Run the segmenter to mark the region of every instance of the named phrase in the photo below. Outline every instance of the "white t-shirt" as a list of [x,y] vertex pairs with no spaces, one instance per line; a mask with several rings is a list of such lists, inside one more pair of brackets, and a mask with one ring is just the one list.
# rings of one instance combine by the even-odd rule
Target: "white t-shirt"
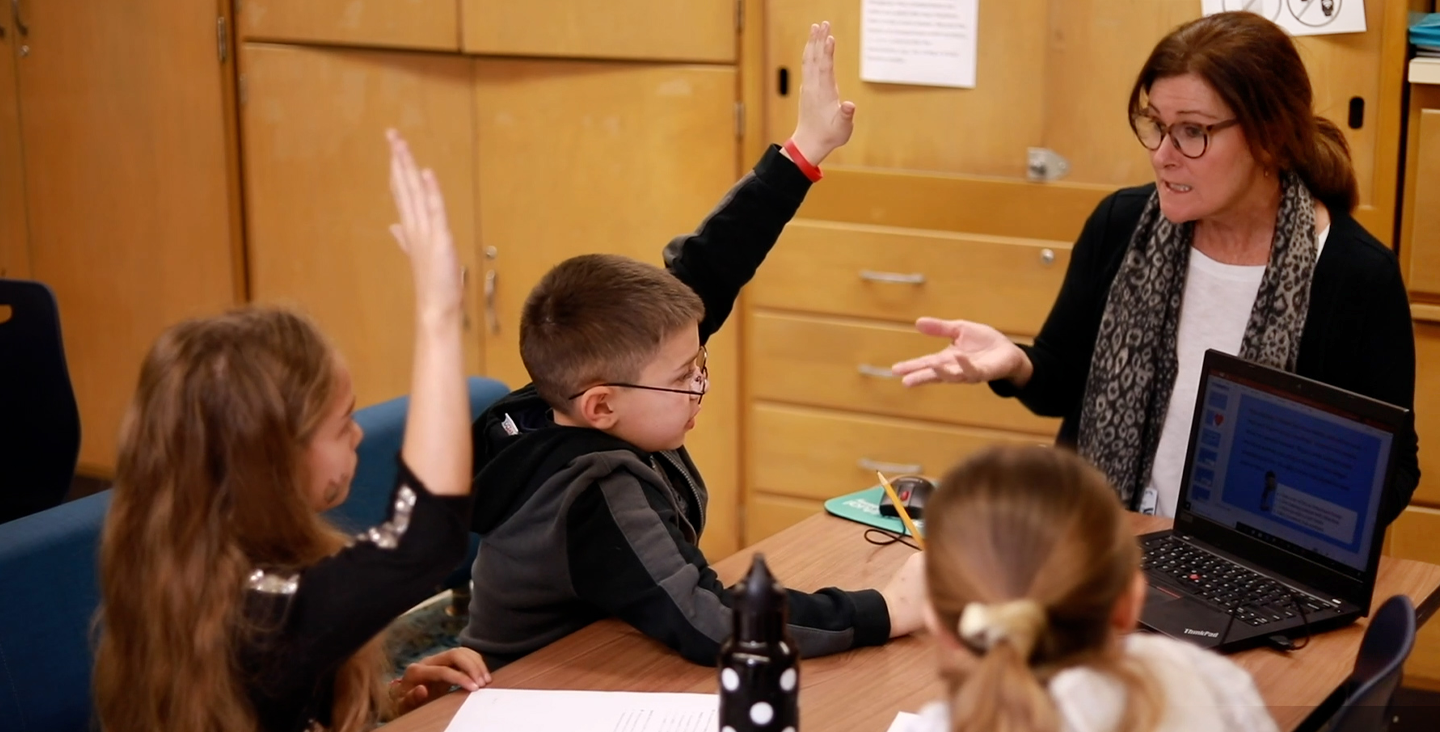
[[[1133,633],[1124,640],[1126,655],[1140,664],[1157,683],[1163,699],[1162,716],[1156,732],[1275,732],[1276,726],[1249,674],[1224,656],[1178,640],[1147,633]],[[1125,688],[1113,678],[1084,666],[1066,669],[1051,679],[1047,690],[1060,715],[1062,732],[1112,732],[1117,728],[1127,701]],[[905,732],[947,732],[951,729],[947,702],[933,702],[922,709],[918,720],[913,720]]]
[[[1183,293],[1176,345],[1178,368],[1146,493],[1154,491],[1156,500],[1154,514],[1173,518],[1177,509],[1178,497],[1205,351],[1211,349],[1238,356],[1258,290],[1266,269],[1265,265],[1230,265],[1217,262],[1192,247]],[[1328,225],[1317,237],[1317,257],[1329,233]],[[1142,510],[1147,501],[1142,497]]]

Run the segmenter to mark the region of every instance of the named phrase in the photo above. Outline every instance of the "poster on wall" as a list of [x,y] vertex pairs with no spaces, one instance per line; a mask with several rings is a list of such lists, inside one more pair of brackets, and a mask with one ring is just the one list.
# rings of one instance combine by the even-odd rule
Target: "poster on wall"
[[963,88],[974,88],[976,84],[978,0],[862,0],[861,57],[861,81]]
[[1367,28],[1364,0],[1202,0],[1202,8],[1205,15],[1229,11],[1247,11],[1259,14],[1278,24],[1293,36],[1323,35],[1364,32]]

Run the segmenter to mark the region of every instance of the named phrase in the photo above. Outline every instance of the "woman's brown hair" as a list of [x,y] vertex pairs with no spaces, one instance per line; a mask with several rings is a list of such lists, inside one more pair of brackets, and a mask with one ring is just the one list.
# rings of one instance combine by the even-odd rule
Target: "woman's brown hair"
[[[348,540],[313,511],[304,497],[307,446],[335,394],[337,355],[309,320],[281,309],[251,308],[175,325],[157,340],[143,363],[136,393],[123,422],[113,498],[104,529],[100,553],[101,603],[94,683],[97,716],[105,732],[149,732],[166,729],[200,732],[255,732],[257,723],[247,690],[251,682],[237,665],[238,650],[250,634],[266,630],[249,624],[241,610],[248,575],[255,569],[300,569],[340,550]],[[383,649],[378,638],[349,659],[336,677],[332,729],[345,732],[368,728],[386,708]]]
[[[961,649],[946,665],[953,732],[1058,732],[1062,724],[1044,685],[1058,672],[1080,665],[1111,675],[1128,691],[1120,732],[1142,732],[1156,726],[1161,706],[1156,687],[1126,661],[1111,629],[1112,610],[1132,585],[1139,567],[1139,549],[1105,476],[1074,453],[1049,447],[994,447],[970,457],[947,474],[926,509],[926,570],[930,599],[942,632],[950,634]],[[972,602],[995,610],[1025,605],[1034,618],[1023,618],[1031,627],[979,650],[958,630]]]
[[1312,85],[1294,41],[1279,26],[1252,12],[1226,12],[1200,18],[1177,27],[1158,43],[1141,70],[1132,89],[1129,104],[1131,118],[1142,111],[1151,86],[1159,79],[1194,74],[1207,83],[1234,112],[1256,158],[1261,165],[1280,171],[1292,170],[1302,178],[1314,197],[1332,211],[1352,212],[1359,201],[1358,185],[1345,136],[1334,123],[1314,114]]

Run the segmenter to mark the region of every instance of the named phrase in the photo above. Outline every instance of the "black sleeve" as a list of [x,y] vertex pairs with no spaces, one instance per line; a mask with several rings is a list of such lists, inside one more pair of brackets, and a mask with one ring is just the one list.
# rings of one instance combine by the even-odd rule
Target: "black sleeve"
[[1030,358],[1033,368],[1032,376],[1023,389],[1018,389],[1009,381],[990,382],[991,389],[1001,397],[1015,396],[1036,415],[1061,418],[1077,411],[1085,389],[1101,320],[1119,254],[1127,246],[1134,227],[1115,221],[1116,202],[1123,192],[1106,197],[1090,216],[1072,250],[1069,266],[1055,303],[1032,346],[1020,346]]
[[[1355,355],[1359,358],[1356,391],[1387,403],[1413,409],[1416,373],[1416,357],[1413,325],[1407,292],[1397,262],[1387,257],[1387,266],[1364,289],[1365,294],[1356,298],[1356,304],[1368,303],[1371,312],[1358,323],[1361,342],[1356,345]],[[1381,507],[1381,526],[1388,526],[1408,505],[1419,482],[1418,439],[1412,420],[1408,428],[1397,434],[1391,475]]]
[[[675,522],[674,513],[661,496],[645,489],[635,476],[617,472],[584,489],[574,500],[566,517],[567,552],[575,594],[605,613],[617,617],[696,664],[715,665],[721,645],[731,632],[731,592],[723,586],[699,549],[683,540]],[[850,592],[828,587],[815,593],[789,592],[790,631],[803,657],[820,656],[884,642],[890,634],[889,614],[882,597],[874,590]]]
[[[276,634],[263,640],[269,650],[263,683],[268,693],[282,697],[290,690],[308,689],[327,673],[333,671],[401,614],[426,599],[463,558],[468,545],[468,517],[471,497],[439,497],[429,492],[402,462],[388,520],[339,552],[303,570],[284,611],[283,623]],[[408,505],[407,497],[414,496],[413,505]]]
[[778,146],[771,145],[753,170],[732,187],[694,233],[675,238],[666,247],[663,255],[667,269],[698,294],[704,304],[705,314],[700,326],[702,344],[719,329],[730,313],[742,287],[749,282],[802,202],[811,184],[792,161],[780,154]]

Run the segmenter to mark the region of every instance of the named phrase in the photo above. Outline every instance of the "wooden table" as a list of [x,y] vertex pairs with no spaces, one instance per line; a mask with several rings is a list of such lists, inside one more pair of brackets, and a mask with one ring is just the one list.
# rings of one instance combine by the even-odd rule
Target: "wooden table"
[[[802,724],[810,730],[884,732],[899,711],[913,711],[944,695],[931,642],[925,636],[896,639],[885,645],[802,662]],[[716,670],[691,664],[618,620],[602,620],[494,673],[492,686],[499,688],[688,692],[714,693],[717,689]],[[881,586],[913,550],[898,544],[880,548],[863,540],[864,526],[827,515],[818,515],[713,565],[727,586],[747,571],[752,553],[764,552],[770,568],[786,586],[807,591],[829,586],[856,589]],[[1251,672],[1281,730],[1294,730],[1349,674],[1366,624],[1364,619],[1350,626],[1314,637],[1306,648],[1287,654],[1263,648],[1235,654],[1234,660]],[[1395,594],[1407,594],[1415,601],[1422,623],[1440,603],[1440,566],[1386,557],[1381,561],[1375,604]],[[466,695],[457,691],[385,726],[386,732],[443,732]],[[1137,534],[1168,528],[1171,521],[1137,514],[1131,518]]]

